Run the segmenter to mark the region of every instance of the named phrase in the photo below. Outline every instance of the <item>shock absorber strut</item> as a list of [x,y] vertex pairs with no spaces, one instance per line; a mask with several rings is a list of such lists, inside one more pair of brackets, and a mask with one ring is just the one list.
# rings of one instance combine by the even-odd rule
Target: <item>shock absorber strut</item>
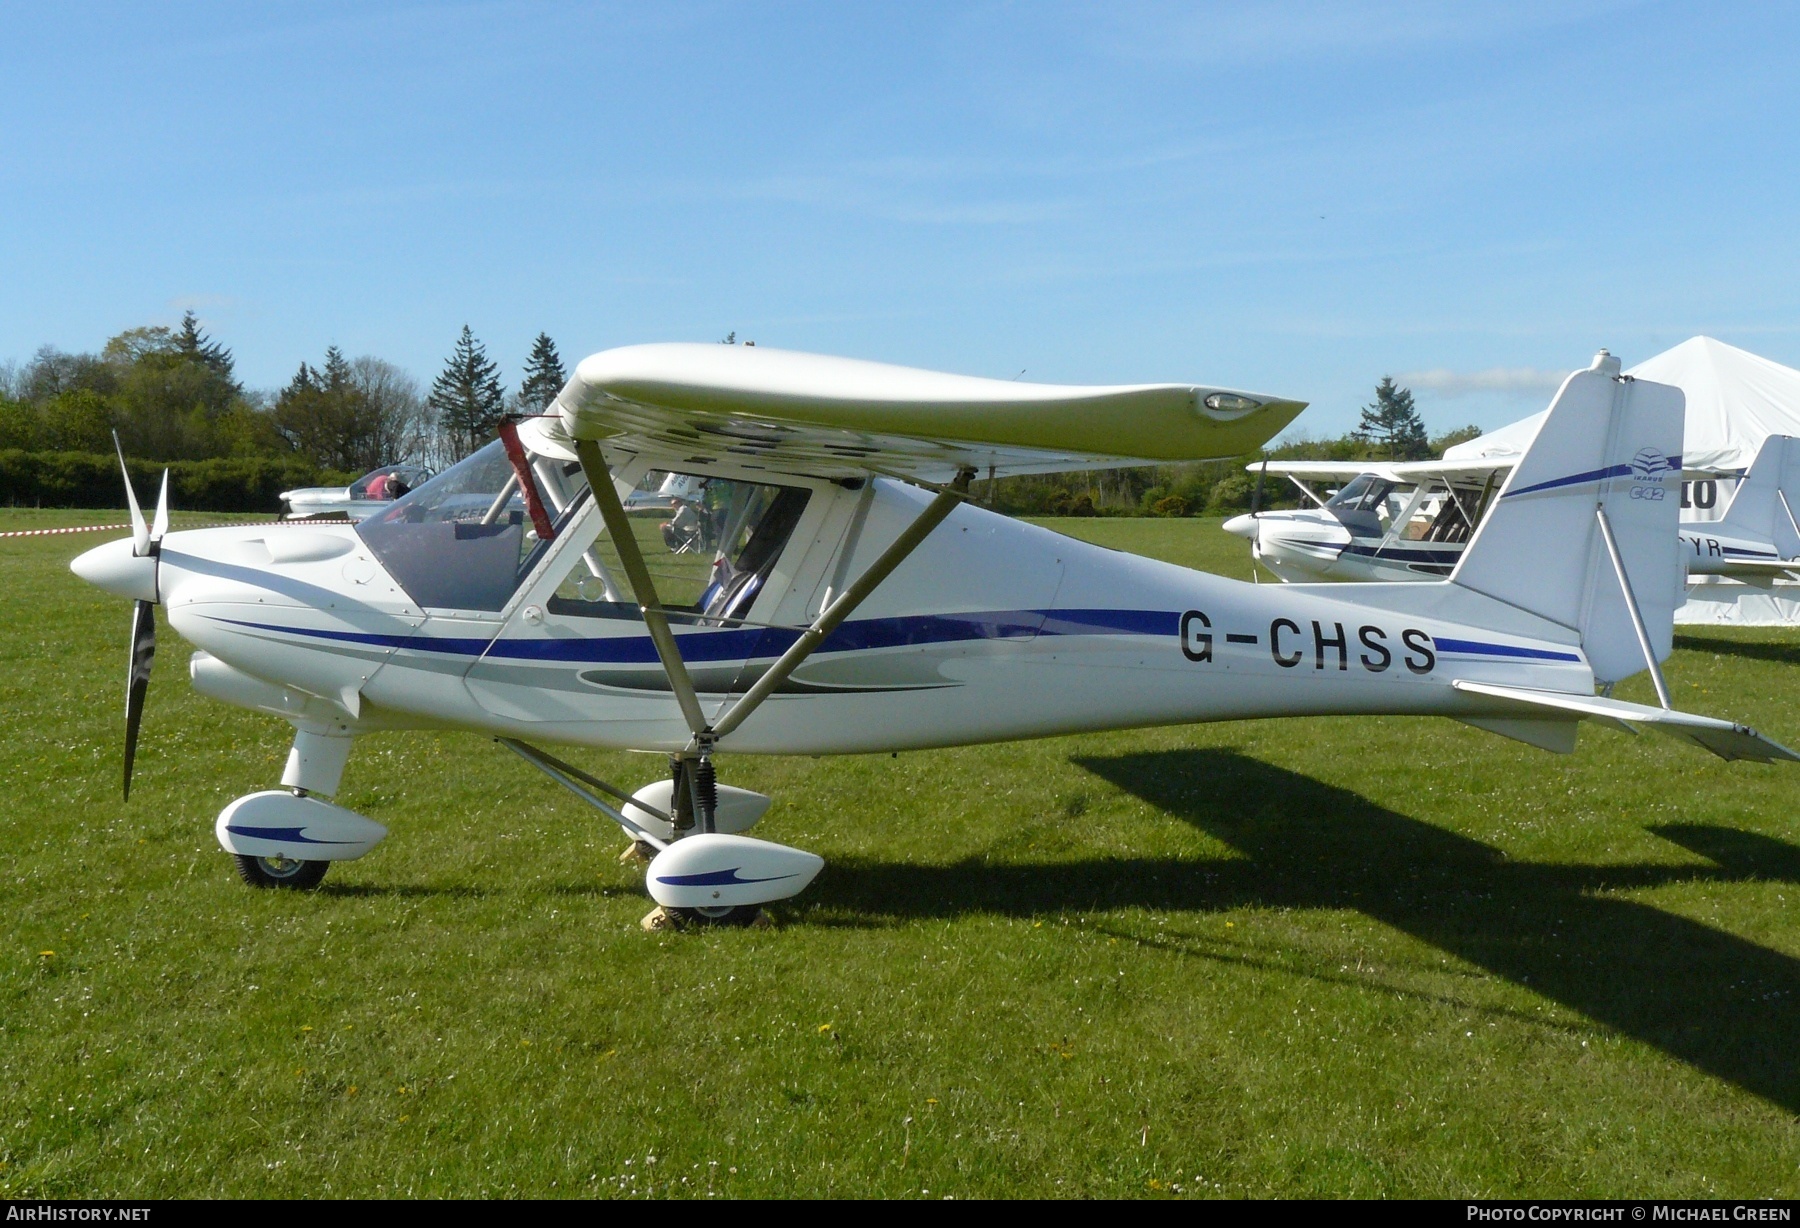
[[672,783],[671,814],[674,829],[678,836],[695,830],[701,833],[713,833],[717,806],[717,790],[716,773],[710,754],[703,752],[697,755],[672,755],[669,759]]
[[692,769],[692,786],[694,795],[696,815],[701,831],[710,833],[715,830],[715,821],[717,809],[717,783],[713,761],[709,755],[695,760]]

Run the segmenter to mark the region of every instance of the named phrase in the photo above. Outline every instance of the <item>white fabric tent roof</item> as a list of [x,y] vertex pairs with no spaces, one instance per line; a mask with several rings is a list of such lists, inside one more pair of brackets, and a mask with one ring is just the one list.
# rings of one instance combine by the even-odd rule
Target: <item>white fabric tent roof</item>
[[[1740,472],[1748,467],[1767,435],[1776,434],[1800,436],[1800,371],[1708,337],[1696,336],[1629,369],[1627,374],[1681,388],[1687,399],[1683,468],[1687,471]],[[1516,460],[1535,436],[1544,411],[1447,450],[1445,460]]]

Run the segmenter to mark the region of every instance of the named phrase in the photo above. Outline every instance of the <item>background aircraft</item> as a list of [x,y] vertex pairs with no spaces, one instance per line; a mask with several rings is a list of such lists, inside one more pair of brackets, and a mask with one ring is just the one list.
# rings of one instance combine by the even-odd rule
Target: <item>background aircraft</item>
[[382,466],[365,474],[346,487],[309,487],[282,492],[279,496],[287,510],[287,518],[297,520],[341,516],[353,520],[359,520],[380,510],[393,500],[428,481],[432,475],[431,469],[418,465],[401,463]]
[[[167,484],[150,528],[132,502],[134,534],[76,559],[76,574],[136,602],[127,701],[126,788],[154,649],[153,602],[196,648],[189,675],[203,694],[290,720],[297,733],[280,789],[248,794],[224,808],[214,830],[247,882],[265,886],[317,884],[331,861],[363,856],[387,834],[378,822],[330,804],[356,736],[390,728],[458,728],[490,735],[616,822],[647,855],[652,917],[738,921],[805,888],[823,864],[814,854],[745,836],[770,800],[717,782],[715,757],[729,752],[821,755],[945,746],[1133,726],[1290,715],[1393,713],[1446,715],[1550,750],[1572,751],[1579,720],[1672,734],[1727,758],[1792,759],[1793,753],[1741,725],[1671,710],[1658,662],[1669,654],[1681,576],[1675,531],[1682,398],[1677,390],[1595,369],[1572,375],[1448,582],[1260,587],[1092,546],[973,507],[965,495],[976,471],[1025,472],[1243,454],[1279,431],[1304,407],[1279,398],[1185,384],[1084,388],[1024,385],[759,348],[661,344],[606,351],[584,360],[547,415],[502,426],[499,439],[357,526],[238,526],[167,534]],[[669,773],[629,794],[538,749],[531,741],[656,751],[668,755]],[[677,549],[663,531],[666,509],[630,516],[629,492],[666,490],[674,473],[710,549]],[[1662,703],[1655,707],[1610,699],[1613,683],[1649,668]]]
[[[1257,511],[1226,520],[1224,530],[1249,539],[1253,557],[1284,581],[1438,579],[1453,572],[1498,487],[1516,462],[1506,458],[1485,461],[1347,462],[1270,461],[1249,467],[1261,477],[1291,480],[1315,506],[1293,510]],[[1770,436],[1737,486],[1722,518],[1681,520],[1679,530],[1688,573],[1756,580],[1800,574],[1800,526],[1793,513],[1800,504],[1800,441],[1786,436]],[[1314,483],[1328,487],[1323,497],[1312,489]]]

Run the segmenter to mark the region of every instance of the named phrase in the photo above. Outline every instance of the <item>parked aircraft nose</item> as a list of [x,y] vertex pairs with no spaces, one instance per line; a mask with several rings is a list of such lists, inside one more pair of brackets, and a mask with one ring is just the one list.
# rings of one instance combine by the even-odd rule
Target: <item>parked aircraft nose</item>
[[74,574],[99,588],[123,597],[153,602],[157,601],[157,558],[149,555],[141,556],[134,555],[132,538],[124,538],[95,547],[75,558],[70,565]]
[[1258,518],[1252,514],[1241,514],[1225,521],[1222,527],[1226,532],[1254,541],[1258,535]]

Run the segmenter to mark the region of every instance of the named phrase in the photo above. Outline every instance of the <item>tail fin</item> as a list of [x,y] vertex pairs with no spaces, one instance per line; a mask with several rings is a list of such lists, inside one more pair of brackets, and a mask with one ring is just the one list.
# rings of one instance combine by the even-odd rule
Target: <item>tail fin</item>
[[[1451,577],[1451,582],[1576,630],[1597,680],[1609,684],[1648,668],[1621,580],[1628,582],[1656,660],[1666,659],[1672,648],[1674,610],[1682,598],[1684,575],[1678,535],[1680,457],[1686,398],[1678,388],[1619,375],[1619,361],[1602,351],[1591,368],[1573,373],[1564,382],[1530,448],[1515,467]],[[1613,562],[1598,512],[1605,512],[1623,569],[1623,578]]]
[[1772,542],[1784,560],[1800,556],[1800,490],[1800,439],[1774,435],[1767,437],[1733,495],[1725,513],[1716,526],[1719,531]]

